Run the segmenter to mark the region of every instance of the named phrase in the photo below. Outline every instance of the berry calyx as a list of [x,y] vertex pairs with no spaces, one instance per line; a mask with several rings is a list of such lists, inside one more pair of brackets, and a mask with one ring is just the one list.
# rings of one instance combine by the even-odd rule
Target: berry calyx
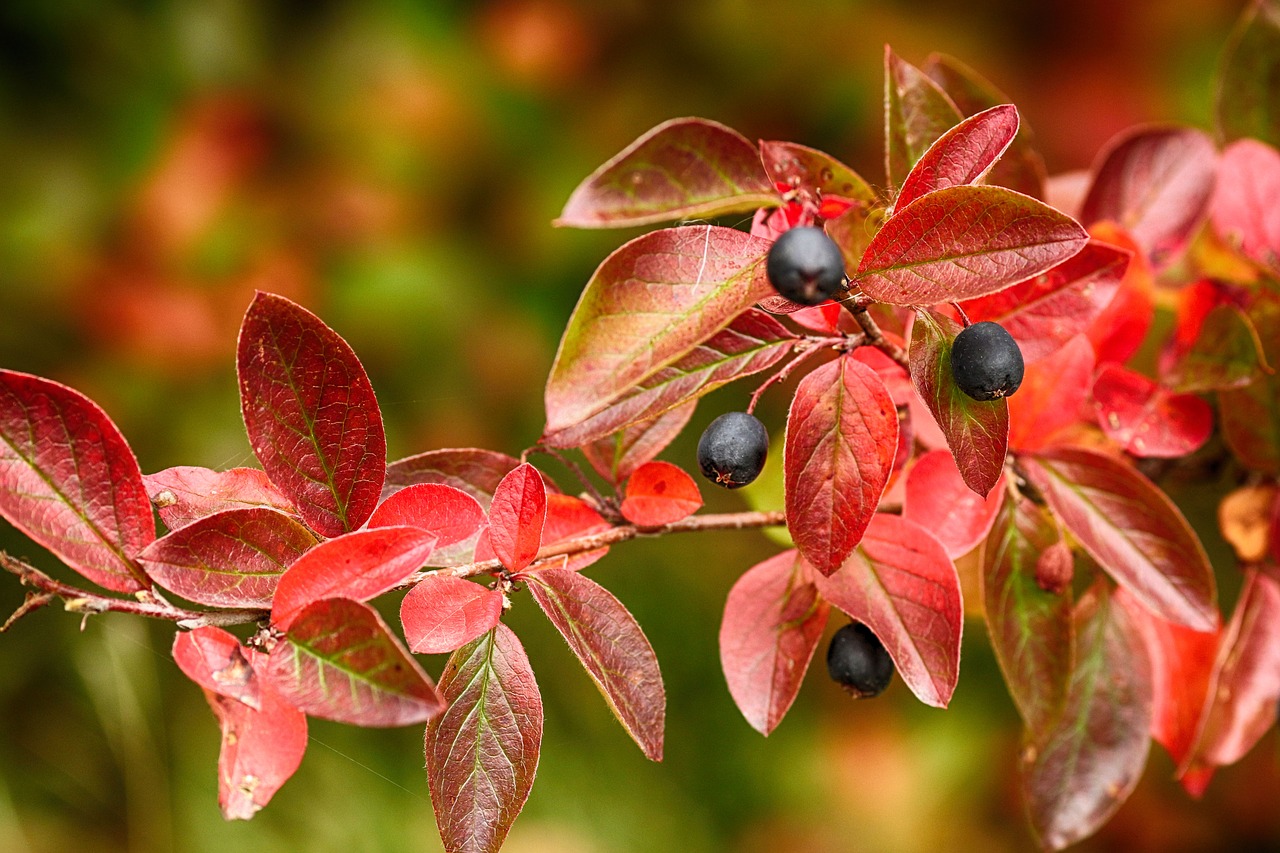
[[763,423],[752,415],[745,412],[729,412],[718,417],[707,426],[699,440],[697,448],[697,459],[700,471],[710,481],[725,488],[734,489],[747,485],[759,476],[767,457],[769,438]]
[[828,647],[827,664],[829,676],[855,698],[871,698],[883,692],[891,682],[894,670],[893,661],[875,634],[865,625],[859,622],[853,622],[842,627],[834,634]]
[[766,261],[766,274],[769,281],[779,294],[796,303],[813,306],[826,301],[840,288],[844,278],[844,259],[838,246],[819,227],[801,226],[789,230],[780,235],[769,250]]
[[1017,390],[1023,380],[1024,364],[1021,352],[1013,337],[998,323],[985,321],[968,326],[954,340],[951,351],[951,371],[954,382],[961,391],[975,400],[986,401],[1007,397]]

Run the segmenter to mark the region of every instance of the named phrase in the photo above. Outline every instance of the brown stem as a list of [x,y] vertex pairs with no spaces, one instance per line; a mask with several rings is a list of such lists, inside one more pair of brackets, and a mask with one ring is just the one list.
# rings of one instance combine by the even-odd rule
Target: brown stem
[[873,318],[869,313],[867,306],[855,299],[840,302],[851,314],[866,336],[868,343],[876,347],[905,369],[909,370],[909,361],[906,351],[901,347],[886,338]]
[[594,484],[578,464],[557,450],[538,444],[525,451],[524,456],[533,453],[540,453],[552,457],[568,468],[585,488],[595,504],[595,508],[605,514],[613,513],[616,517],[616,505],[601,494]]
[[765,391],[774,384],[784,380],[806,359],[818,350],[820,346],[830,344],[832,339],[828,338],[818,338],[816,339],[808,339],[803,343],[796,346],[797,351],[792,360],[766,379],[751,396],[746,410],[747,414],[753,414],[759,399]]

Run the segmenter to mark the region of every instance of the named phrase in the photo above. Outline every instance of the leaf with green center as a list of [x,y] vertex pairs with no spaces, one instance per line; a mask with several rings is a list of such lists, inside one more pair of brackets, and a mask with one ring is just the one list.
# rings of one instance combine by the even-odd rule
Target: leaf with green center
[[582,451],[587,460],[600,476],[617,486],[636,469],[654,458],[680,434],[689,421],[696,407],[696,401],[691,401],[679,405],[656,417],[636,422],[615,433],[582,446]]
[[242,467],[219,471],[193,466],[178,466],[143,476],[148,495],[165,525],[172,531],[205,517],[224,510],[263,507],[274,509],[296,516],[296,511],[290,501],[270,480],[262,470]]
[[779,204],[779,197],[765,174],[757,148],[733,129],[702,118],[680,118],[666,121],[642,135],[581,183],[571,195],[555,225],[585,228],[623,227],[752,211],[756,208]]
[[516,635],[502,624],[453,653],[440,680],[440,690],[449,708],[427,725],[425,737],[426,766],[431,799],[446,853],[497,853],[529,795],[537,769],[543,730],[543,705],[530,663]]
[[288,702],[309,715],[364,727],[391,727],[424,722],[440,713],[445,705],[431,680],[388,629],[377,612],[366,604],[343,598],[330,598],[308,604],[291,622],[283,638],[271,652],[267,670],[270,683]]
[[1238,389],[1248,385],[1262,374],[1273,374],[1274,370],[1266,361],[1263,344],[1252,320],[1235,305],[1221,304],[1211,309],[1204,317],[1195,336],[1188,349],[1162,378],[1172,390],[1185,393]]
[[886,172],[890,188],[901,187],[911,169],[935,141],[963,118],[959,110],[944,91],[918,68],[902,60],[886,44],[884,61],[885,77],[884,99]]
[[1019,117],[1016,108],[1010,103],[988,109],[961,121],[936,140],[913,167],[903,183],[895,202],[895,208],[901,209],[924,194],[948,187],[979,183],[1001,157],[1019,130]]
[[1229,40],[1216,75],[1215,117],[1220,137],[1228,141],[1252,137],[1280,147],[1280,88],[1275,84],[1280,75],[1280,5],[1273,0],[1254,0],[1244,12]]
[[373,512],[382,491],[386,464],[386,444],[381,414],[368,376],[349,344],[317,317],[284,297],[259,292],[245,315],[238,343],[237,364],[243,417],[253,451],[276,486],[286,494],[308,525],[323,536],[332,537],[361,527]]

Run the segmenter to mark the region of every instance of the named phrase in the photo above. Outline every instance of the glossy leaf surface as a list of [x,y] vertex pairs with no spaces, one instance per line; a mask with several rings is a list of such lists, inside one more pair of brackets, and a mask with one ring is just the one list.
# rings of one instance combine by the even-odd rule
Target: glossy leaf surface
[[1101,369],[1095,379],[1092,393],[1097,422],[1109,437],[1134,456],[1172,458],[1188,455],[1203,446],[1213,432],[1213,413],[1208,403],[1194,395],[1172,393],[1141,374],[1115,364],[1108,364]]
[[1018,112],[1012,104],[1003,104],[984,111],[965,119],[938,138],[913,167],[903,183],[895,202],[895,207],[900,210],[922,195],[939,189],[976,183],[982,179],[1006,150],[1018,132],[1019,124]]

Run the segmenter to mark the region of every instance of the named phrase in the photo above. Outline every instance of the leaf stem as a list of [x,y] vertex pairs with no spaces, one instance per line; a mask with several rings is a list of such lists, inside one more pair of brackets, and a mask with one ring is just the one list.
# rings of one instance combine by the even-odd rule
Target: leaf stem
[[876,347],[905,369],[909,371],[909,361],[906,351],[900,346],[887,339],[868,310],[868,306],[855,298],[838,302],[848,310],[866,336],[868,344]]

